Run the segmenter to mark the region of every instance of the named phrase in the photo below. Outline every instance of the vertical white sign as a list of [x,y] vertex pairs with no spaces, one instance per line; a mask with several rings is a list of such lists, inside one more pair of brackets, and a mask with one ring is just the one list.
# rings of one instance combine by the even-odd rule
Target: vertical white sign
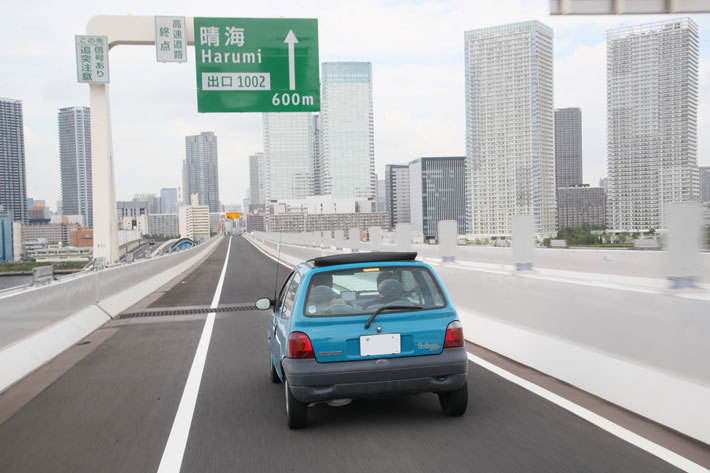
[[185,17],[159,16],[155,16],[155,34],[156,56],[158,62],[187,62],[186,48],[187,44],[187,37],[185,27]]
[[108,45],[107,36],[81,36],[77,35],[75,38],[75,43],[77,66],[77,80],[81,83],[109,83]]

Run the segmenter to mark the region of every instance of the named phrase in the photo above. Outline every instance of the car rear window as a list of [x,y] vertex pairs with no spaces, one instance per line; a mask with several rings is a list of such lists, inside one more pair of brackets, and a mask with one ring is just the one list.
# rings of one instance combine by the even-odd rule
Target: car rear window
[[446,307],[445,299],[438,284],[428,269],[420,266],[382,267],[373,266],[365,268],[317,272],[311,279],[304,309],[304,314],[311,317],[357,315],[370,314],[384,305],[409,305],[431,309]]

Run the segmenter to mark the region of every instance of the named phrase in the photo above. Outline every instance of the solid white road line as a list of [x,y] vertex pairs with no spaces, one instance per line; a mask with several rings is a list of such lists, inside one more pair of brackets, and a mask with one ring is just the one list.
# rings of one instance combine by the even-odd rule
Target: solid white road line
[[709,470],[625,428],[599,415],[533,383],[503,369],[475,355],[468,353],[469,360],[507,380],[516,384],[553,403],[623,440],[667,462],[676,467],[688,472],[707,473]]
[[[186,445],[190,429],[208,350],[214,325],[215,312],[210,312],[207,317],[183,393],[157,473],[179,473],[180,471]],[[223,267],[210,308],[216,308],[219,302],[227,268],[232,241],[230,237]]]

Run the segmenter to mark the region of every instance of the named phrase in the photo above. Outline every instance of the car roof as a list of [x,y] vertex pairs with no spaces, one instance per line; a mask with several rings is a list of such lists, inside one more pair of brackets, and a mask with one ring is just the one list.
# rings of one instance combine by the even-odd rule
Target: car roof
[[340,254],[318,257],[307,261],[315,267],[321,267],[342,265],[351,264],[407,261],[414,261],[417,255],[417,252],[357,252],[359,253]]

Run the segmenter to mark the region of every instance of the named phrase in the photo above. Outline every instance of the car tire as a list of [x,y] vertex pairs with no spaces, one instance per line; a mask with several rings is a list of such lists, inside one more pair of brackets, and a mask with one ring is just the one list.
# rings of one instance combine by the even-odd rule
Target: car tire
[[274,365],[273,361],[269,357],[270,373],[270,378],[272,383],[279,384],[281,383],[281,379],[279,377]]
[[290,429],[298,429],[306,427],[307,423],[307,410],[308,404],[298,401],[292,394],[287,380],[285,380],[284,385],[286,404],[286,410],[287,424]]
[[467,383],[460,388],[454,391],[440,392],[438,394],[440,404],[443,412],[448,416],[461,416],[467,411],[468,398]]

